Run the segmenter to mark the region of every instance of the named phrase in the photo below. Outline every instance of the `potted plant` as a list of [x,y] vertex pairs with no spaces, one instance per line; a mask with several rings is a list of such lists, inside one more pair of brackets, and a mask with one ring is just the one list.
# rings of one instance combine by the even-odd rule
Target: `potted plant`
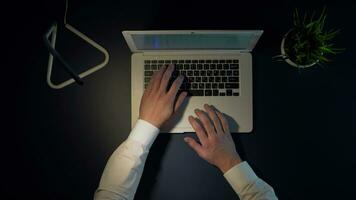
[[309,17],[306,13],[302,18],[296,9],[293,16],[294,20],[294,27],[287,32],[284,37],[281,44],[281,55],[276,57],[285,61],[292,66],[300,68],[305,68],[313,66],[316,64],[323,65],[321,64],[331,61],[326,57],[330,54],[335,54],[339,53],[342,49],[335,48],[331,42],[339,31],[332,30],[328,31],[324,30],[325,22],[326,18],[325,7],[322,12],[318,18],[315,18],[315,12]]

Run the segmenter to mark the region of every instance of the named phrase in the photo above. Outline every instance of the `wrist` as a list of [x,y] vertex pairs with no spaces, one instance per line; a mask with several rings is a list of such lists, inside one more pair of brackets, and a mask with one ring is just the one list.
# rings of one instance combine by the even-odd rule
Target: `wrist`
[[139,119],[143,120],[149,123],[155,127],[159,129],[160,129],[161,124],[157,122],[155,121],[157,120],[154,120],[147,118],[139,116]]
[[237,155],[237,156],[226,159],[221,163],[218,167],[224,174],[233,167],[241,163],[242,162],[241,158]]
[[140,119],[136,122],[136,123],[132,130],[131,130],[130,134],[128,138],[135,141],[140,143],[145,149],[149,149],[157,136],[159,133],[159,129],[150,123],[144,120]]

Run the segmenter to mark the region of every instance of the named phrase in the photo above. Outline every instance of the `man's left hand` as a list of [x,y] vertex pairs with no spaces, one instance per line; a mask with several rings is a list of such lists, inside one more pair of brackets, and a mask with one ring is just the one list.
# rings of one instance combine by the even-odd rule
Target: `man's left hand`
[[171,117],[174,112],[178,110],[186,96],[188,92],[183,92],[176,98],[179,89],[184,79],[184,76],[179,76],[173,83],[167,92],[167,87],[172,74],[174,70],[174,66],[172,65],[167,66],[164,66],[159,70],[154,73],[151,78],[150,82],[145,91],[141,100],[139,115],[139,118],[146,121],[159,128]]

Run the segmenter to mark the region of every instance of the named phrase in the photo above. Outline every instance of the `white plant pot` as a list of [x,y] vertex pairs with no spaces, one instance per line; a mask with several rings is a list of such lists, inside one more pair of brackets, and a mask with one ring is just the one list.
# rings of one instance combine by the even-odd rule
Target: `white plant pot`
[[[306,65],[299,65],[294,62],[291,60],[287,58],[288,59],[284,59],[288,64],[294,67],[301,68],[307,68],[313,66],[319,62],[318,60],[313,63]],[[287,32],[284,36],[281,43],[281,55],[286,55],[286,53],[284,47],[285,41],[288,35],[292,30],[291,30]]]

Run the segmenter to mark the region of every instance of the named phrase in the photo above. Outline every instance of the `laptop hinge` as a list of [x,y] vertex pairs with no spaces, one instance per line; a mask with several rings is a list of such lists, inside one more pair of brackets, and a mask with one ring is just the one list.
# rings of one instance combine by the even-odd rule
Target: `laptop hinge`
[[143,55],[155,55],[159,54],[174,55],[178,54],[182,55],[197,54],[235,54],[248,53],[251,51],[243,50],[163,50],[157,51],[151,50],[153,51],[142,51]]

